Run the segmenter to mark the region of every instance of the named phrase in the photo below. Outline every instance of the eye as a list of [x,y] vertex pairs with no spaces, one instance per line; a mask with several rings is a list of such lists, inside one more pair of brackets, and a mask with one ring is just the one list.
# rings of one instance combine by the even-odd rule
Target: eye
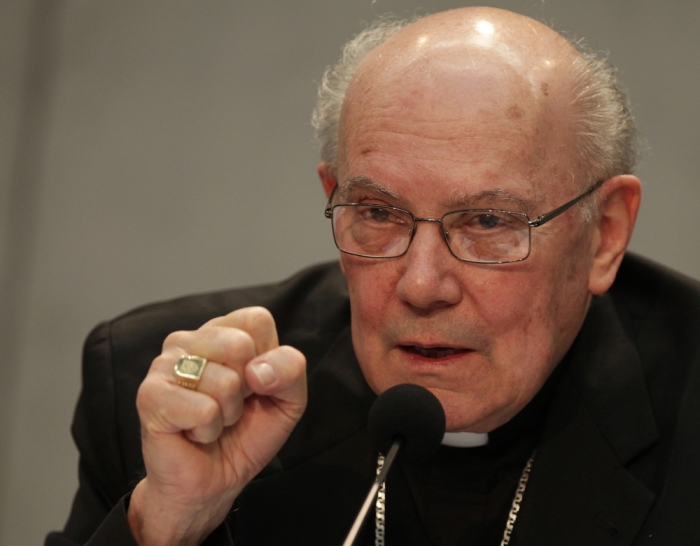
[[368,207],[365,215],[367,219],[375,222],[382,223],[388,221],[390,217],[390,211],[387,209],[376,207]]
[[410,222],[401,211],[388,207],[382,206],[362,205],[357,207],[356,212],[364,223],[376,227],[381,226],[388,226],[405,225]]
[[510,213],[498,211],[486,210],[481,211],[461,211],[450,214],[445,217],[443,221],[446,228],[449,232],[455,230],[464,233],[476,234],[479,233],[491,233],[500,232],[504,230],[522,229],[527,226],[523,224],[523,220]]
[[478,214],[473,220],[478,223],[478,225],[486,229],[492,229],[498,227],[504,223],[503,218],[499,216],[492,214]]

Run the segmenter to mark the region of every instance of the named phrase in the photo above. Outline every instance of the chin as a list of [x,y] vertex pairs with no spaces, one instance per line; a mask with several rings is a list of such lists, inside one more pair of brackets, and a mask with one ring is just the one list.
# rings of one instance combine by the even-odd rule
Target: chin
[[446,414],[446,432],[463,432],[488,433],[509,421],[516,412],[511,415],[507,412],[475,402],[471,396],[439,388],[432,388],[428,388],[440,401]]

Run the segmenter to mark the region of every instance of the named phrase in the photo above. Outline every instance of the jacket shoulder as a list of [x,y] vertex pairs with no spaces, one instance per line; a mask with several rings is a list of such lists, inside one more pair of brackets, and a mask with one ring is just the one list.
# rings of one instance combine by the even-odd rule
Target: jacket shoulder
[[[121,457],[122,478],[118,480],[122,485],[136,482],[142,476],[143,470],[139,432],[140,426],[135,402],[138,389],[154,358],[160,354],[164,339],[174,331],[196,329],[209,320],[240,308],[256,305],[270,310],[276,322],[281,344],[292,345],[304,353],[310,367],[349,321],[349,306],[345,281],[336,262],[311,267],[280,283],[201,294],[145,305],[124,314],[95,328],[85,343],[83,365],[83,387],[74,422],[73,432],[82,455],[90,448],[90,439],[95,427],[111,434],[109,445],[100,440],[101,450],[111,452],[113,457]],[[112,492],[104,496],[113,502],[117,502]]]
[[675,415],[678,394],[688,388],[687,379],[691,369],[700,367],[700,282],[639,256],[627,255],[624,260],[610,294],[619,317],[628,335],[637,348],[652,396],[652,400],[660,404],[662,400],[674,400],[668,411]]
[[622,307],[633,317],[639,318],[652,316],[660,318],[678,317],[685,314],[700,315],[700,282],[692,278],[638,255],[628,253],[623,260],[615,282],[610,290],[610,294],[618,307]]
[[672,521],[697,521],[695,514],[680,514],[695,504],[687,499],[697,499],[700,476],[696,465],[700,452],[700,442],[697,438],[697,424],[700,420],[700,285],[698,281],[643,258],[632,255],[625,258],[616,281],[610,293],[623,324],[638,353],[657,426],[661,436],[657,447],[654,451],[657,463],[654,473],[643,467],[644,457],[637,464],[636,470],[653,489],[660,491],[662,500],[653,519],[655,525],[662,525],[654,531],[655,536],[675,536]]
[[194,295],[153,303],[139,307],[120,316],[111,321],[113,343],[126,345],[132,350],[139,350],[143,344],[155,338],[161,342],[169,333],[179,330],[194,330],[210,319],[227,314],[237,309],[252,306],[262,306],[271,311],[282,337],[287,331],[317,327],[334,327],[333,318],[345,311],[347,307],[347,290],[344,278],[336,261],[310,267],[281,282]]

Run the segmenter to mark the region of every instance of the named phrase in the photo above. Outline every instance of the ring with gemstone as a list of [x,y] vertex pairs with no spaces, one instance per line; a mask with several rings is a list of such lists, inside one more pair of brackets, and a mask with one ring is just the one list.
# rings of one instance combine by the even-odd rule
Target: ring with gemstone
[[174,374],[177,384],[192,390],[196,390],[204,370],[207,363],[207,359],[201,357],[190,355],[183,355],[178,361],[174,368]]

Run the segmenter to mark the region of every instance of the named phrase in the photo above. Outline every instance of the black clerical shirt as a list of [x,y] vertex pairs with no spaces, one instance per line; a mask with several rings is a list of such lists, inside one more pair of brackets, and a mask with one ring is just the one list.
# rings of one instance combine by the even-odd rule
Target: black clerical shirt
[[[516,489],[526,463],[534,453],[554,387],[561,370],[566,364],[562,363],[535,398],[513,419],[489,434],[489,443],[478,447],[459,447],[441,446],[427,465],[404,464],[399,460],[389,474],[386,486],[386,531],[385,540],[387,545],[498,546],[501,542]],[[375,516],[372,511],[366,520],[362,535],[362,544],[374,545]]]

